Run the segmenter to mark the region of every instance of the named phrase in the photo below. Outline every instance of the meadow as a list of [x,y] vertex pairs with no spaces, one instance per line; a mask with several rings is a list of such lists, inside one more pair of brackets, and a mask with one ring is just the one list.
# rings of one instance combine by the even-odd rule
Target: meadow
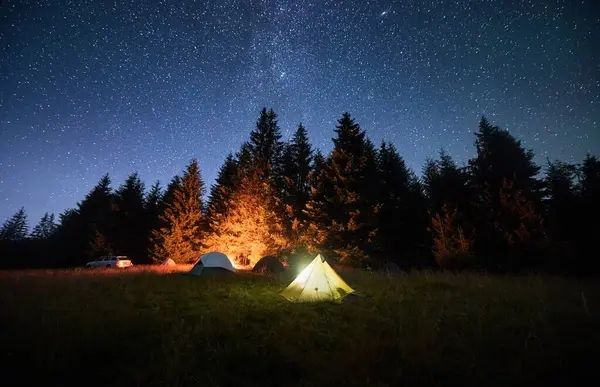
[[581,385],[595,375],[600,357],[600,280],[539,276],[495,276],[478,273],[455,274],[421,271],[393,274],[359,271],[340,271],[345,280],[363,295],[338,304],[291,304],[278,295],[294,276],[292,272],[270,277],[247,273],[229,277],[192,277],[173,270],[135,270],[122,272],[109,270],[0,271],[0,360],[3,384],[153,386],[222,385],[431,385]]

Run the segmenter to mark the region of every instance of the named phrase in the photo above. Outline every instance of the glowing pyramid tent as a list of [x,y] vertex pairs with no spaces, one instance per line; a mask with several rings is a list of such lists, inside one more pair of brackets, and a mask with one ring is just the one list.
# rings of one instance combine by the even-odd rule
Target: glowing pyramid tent
[[287,288],[280,293],[284,297],[290,301],[294,302],[341,301],[345,296],[354,292],[354,291],[331,267],[319,253],[314,259],[296,278]]

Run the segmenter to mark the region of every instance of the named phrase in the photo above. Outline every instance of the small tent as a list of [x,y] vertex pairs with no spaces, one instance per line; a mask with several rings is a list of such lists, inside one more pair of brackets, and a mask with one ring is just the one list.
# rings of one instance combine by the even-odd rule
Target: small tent
[[265,256],[258,261],[253,267],[252,271],[256,273],[266,274],[277,273],[283,272],[285,269],[282,263],[277,257],[273,256]]
[[287,288],[280,293],[283,297],[293,302],[306,302],[329,301],[340,302],[345,296],[355,292],[331,267],[319,253],[313,260],[296,278]]
[[225,254],[218,252],[211,252],[201,256],[200,258],[194,265],[190,271],[190,274],[195,275],[201,275],[205,270],[228,272],[236,272],[229,258]]
[[161,265],[166,266],[176,266],[176,262],[173,259],[169,258],[167,259],[161,263]]

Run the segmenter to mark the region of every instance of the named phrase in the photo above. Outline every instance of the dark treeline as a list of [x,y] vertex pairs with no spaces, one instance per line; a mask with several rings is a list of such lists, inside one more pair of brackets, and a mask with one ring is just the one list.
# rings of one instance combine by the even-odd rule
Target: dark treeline
[[25,210],[21,209],[4,223],[0,231],[0,263],[2,267],[56,267],[79,266],[92,259],[109,254],[127,255],[137,263],[160,263],[170,258],[177,262],[192,262],[204,251],[220,250],[235,258],[240,266],[252,266],[261,256],[274,255],[291,259],[307,252],[321,252],[340,263],[359,267],[386,268],[440,267],[448,269],[480,269],[499,272],[529,270],[576,274],[596,273],[600,271],[594,238],[600,235],[600,160],[590,154],[578,165],[551,160],[543,168],[533,162],[534,155],[508,132],[482,118],[475,136],[475,153],[465,166],[460,166],[443,150],[436,159],[427,159],[420,178],[408,168],[393,144],[384,142],[375,146],[347,112],[340,118],[334,131],[333,150],[325,156],[311,146],[306,129],[301,124],[288,142],[282,140],[276,114],[271,110],[263,109],[249,140],[235,153],[227,156],[205,202],[205,188],[198,163],[193,159],[181,175],[174,177],[165,188],[156,182],[148,190],[135,172],[121,186],[113,188],[108,175],[102,177],[81,202],[55,219],[53,214],[45,214],[30,234]]

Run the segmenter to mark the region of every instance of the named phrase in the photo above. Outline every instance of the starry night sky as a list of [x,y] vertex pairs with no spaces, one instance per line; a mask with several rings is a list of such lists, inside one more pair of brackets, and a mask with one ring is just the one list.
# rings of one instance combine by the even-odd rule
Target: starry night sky
[[598,1],[385,1],[199,1],[195,2],[15,1],[0,1],[0,222],[24,205],[34,225],[45,211],[58,212],[75,205],[107,171],[117,187],[129,173],[137,170],[148,186],[158,178],[164,185],[194,157],[198,158],[209,186],[226,154],[236,151],[252,130],[261,107],[274,107],[286,140],[300,121],[308,128],[313,145],[329,152],[335,123],[344,111],[349,111],[377,145],[383,138],[394,142],[410,167],[419,174],[425,159],[443,147],[462,164],[474,154],[473,135],[481,115],[506,128],[536,152],[539,164],[550,158],[579,163],[587,152],[600,154],[600,6]]

